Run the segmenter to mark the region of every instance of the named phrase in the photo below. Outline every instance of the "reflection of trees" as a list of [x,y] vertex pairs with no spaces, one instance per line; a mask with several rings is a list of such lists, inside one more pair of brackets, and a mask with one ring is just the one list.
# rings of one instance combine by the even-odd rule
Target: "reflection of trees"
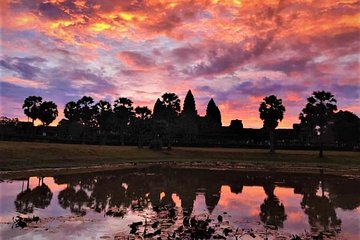
[[104,211],[108,203],[109,194],[108,191],[109,186],[108,185],[109,183],[106,178],[100,178],[102,177],[98,178],[97,179],[96,184],[94,184],[92,194],[91,192],[90,201],[92,202],[91,207],[97,211],[98,212]]
[[275,186],[271,184],[267,184],[265,185],[264,186],[264,190],[267,196],[267,197],[264,201],[264,202],[260,207],[261,212],[260,213],[260,218],[263,223],[269,225],[274,225],[274,226],[282,228],[283,226],[283,222],[286,220],[287,216],[285,213],[285,209],[284,206],[274,194],[274,192]]
[[86,213],[84,206],[87,206],[89,202],[89,198],[86,192],[82,189],[81,189],[77,191],[72,187],[71,186],[67,186],[67,188],[59,192],[58,199],[60,206],[64,208],[65,209],[70,208],[70,211],[78,215],[85,215]]
[[59,192],[58,199],[59,203],[62,208],[67,209],[72,204],[72,200],[76,192],[75,189],[69,186],[67,188]]
[[43,178],[39,178],[39,185],[35,188],[31,190],[29,187],[29,178],[27,181],[27,187],[25,191],[22,190],[17,196],[17,197],[14,203],[15,203],[15,207],[17,212],[24,214],[31,213],[33,213],[34,209],[34,207],[37,208],[41,208],[43,209],[50,205],[50,204],[53,194],[50,189],[47,185],[43,183]]
[[304,196],[300,206],[304,209],[304,213],[308,215],[309,223],[312,227],[312,230],[328,231],[331,230],[331,231],[340,229],[341,224],[341,220],[337,217],[333,203],[325,196],[319,196],[315,194],[318,188],[317,184],[313,184],[311,188],[305,189],[309,191],[304,192]]
[[[219,202],[221,186],[226,185],[230,186],[232,192],[238,194],[242,192],[243,186],[263,186],[267,195],[260,207],[260,218],[263,223],[276,226],[281,228],[287,217],[284,206],[274,194],[275,185],[269,183],[278,182],[279,186],[293,187],[295,193],[304,195],[301,205],[309,219],[309,224],[314,227],[324,226],[324,230],[340,227],[340,221],[337,217],[334,208],[353,209],[359,205],[359,182],[341,179],[333,182],[323,181],[324,189],[329,191],[329,198],[317,196],[316,193],[319,187],[319,181],[318,177],[306,175],[291,176],[283,175],[273,175],[254,173],[241,174],[235,171],[229,171],[225,174],[219,171],[160,168],[148,168],[139,170],[126,170],[103,173],[82,174],[78,176],[74,175],[55,177],[56,183],[65,184],[69,186],[58,194],[59,204],[64,208],[68,208],[76,214],[85,214],[85,207],[89,207],[98,212],[106,211],[108,207],[121,208],[132,208],[135,212],[150,206],[176,206],[171,195],[176,193],[181,201],[181,205],[186,215],[192,213],[197,192],[202,190],[205,194],[205,202],[210,214]],[[20,212],[31,212],[35,204],[24,190],[18,197],[16,205]],[[160,200],[160,195],[163,191],[164,197]],[[126,187],[121,186],[126,183]]]
[[86,213],[86,211],[82,208],[85,206],[86,206],[89,200],[89,198],[86,192],[82,189],[80,189],[75,193],[72,204],[70,207],[71,212],[72,212],[79,215],[85,215]]
[[50,189],[46,184],[43,183],[39,186],[38,186],[32,190],[33,200],[34,206],[37,208],[45,209],[48,205],[49,207],[53,194]]
[[120,207],[124,204],[126,196],[126,192],[124,187],[122,187],[120,182],[117,183],[110,188],[109,203],[110,207]]
[[328,183],[329,197],[329,198],[334,205],[335,207],[339,207],[343,209],[344,210],[353,210],[360,206],[360,186],[359,182],[355,181],[344,180],[346,181],[341,181],[334,183]]
[[15,202],[14,201],[15,205],[16,211],[23,214],[32,213],[34,208],[34,205],[32,201],[32,193],[30,189],[25,189],[27,190],[23,191],[17,195]]

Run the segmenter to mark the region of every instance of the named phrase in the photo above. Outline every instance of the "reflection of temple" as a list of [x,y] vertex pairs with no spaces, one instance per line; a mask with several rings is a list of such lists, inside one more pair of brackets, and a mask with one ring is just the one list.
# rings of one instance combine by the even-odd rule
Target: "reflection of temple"
[[[294,192],[302,195],[301,206],[308,217],[309,225],[326,230],[340,227],[340,221],[335,212],[336,206],[345,209],[354,209],[360,205],[359,191],[360,185],[359,181],[337,178],[329,178],[323,182],[323,189],[329,193],[328,197],[317,193],[320,188],[321,177],[317,175],[253,173],[245,173],[234,171],[158,168],[148,168],[140,170],[125,170],[101,173],[94,173],[58,176],[54,178],[57,184],[67,184],[66,188],[59,192],[58,201],[62,207],[80,215],[86,214],[87,209],[92,209],[98,212],[102,212],[112,207],[123,208],[131,208],[135,210],[153,206],[176,206],[171,194],[175,193],[179,197],[184,214],[192,214],[197,194],[204,194],[206,207],[209,214],[213,213],[221,198],[220,190],[223,185],[229,186],[233,194],[241,194],[244,186],[262,186],[266,197],[260,207],[260,219],[264,224],[282,227],[287,218],[286,208],[275,194],[275,190],[277,186],[293,188]],[[22,189],[15,202],[17,212],[31,213],[34,207],[44,208],[49,204],[52,197],[52,193],[45,184],[41,183],[36,189]]]

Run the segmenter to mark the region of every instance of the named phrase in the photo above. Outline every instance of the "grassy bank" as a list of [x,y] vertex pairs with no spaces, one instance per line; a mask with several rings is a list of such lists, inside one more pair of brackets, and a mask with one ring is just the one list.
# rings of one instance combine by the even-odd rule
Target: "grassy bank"
[[360,152],[325,151],[325,158],[319,159],[317,151],[282,150],[278,150],[276,154],[269,154],[268,150],[256,149],[238,149],[216,148],[175,148],[171,151],[153,151],[146,148],[142,149],[135,147],[105,146],[38,143],[22,142],[0,142],[0,171],[14,171],[49,168],[60,168],[89,167],[103,165],[109,166],[126,163],[138,163],[136,164],[167,162],[169,161],[181,164],[192,163],[197,162],[223,164],[251,164],[255,166],[262,165],[271,168],[285,168],[288,166],[316,167],[320,166],[325,167],[330,167],[334,169],[360,169]]

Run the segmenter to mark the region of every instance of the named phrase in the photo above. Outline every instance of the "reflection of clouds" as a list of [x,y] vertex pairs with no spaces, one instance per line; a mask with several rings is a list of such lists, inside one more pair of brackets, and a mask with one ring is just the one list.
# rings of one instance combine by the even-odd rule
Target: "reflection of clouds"
[[302,200],[303,196],[300,194],[294,194],[294,189],[292,188],[288,188],[276,187],[274,193],[279,199],[281,203],[283,203],[285,207],[285,213],[287,214],[287,218],[284,222],[284,228],[289,229],[289,230],[294,232],[295,233],[300,231],[303,229],[309,228],[309,226],[307,222],[307,217],[301,208],[300,203]]
[[251,216],[251,218],[258,218],[259,214],[259,207],[263,201],[266,196],[262,187],[252,186],[254,187],[244,186],[241,194],[235,194],[231,192],[230,186],[222,186],[221,191],[221,196],[218,204],[216,209],[220,213],[224,211],[228,212],[230,214],[235,218],[242,218],[246,217]]
[[172,199],[174,202],[176,207],[181,207],[181,200],[177,194],[173,193],[172,195]]
[[[260,206],[266,197],[263,187],[253,186],[244,186],[241,194],[232,193],[229,186],[222,186],[221,191],[221,197],[217,206],[215,209],[216,213],[214,214],[222,214],[224,211],[229,213],[232,217],[232,219],[245,219],[250,217],[254,221],[259,221]],[[291,188],[276,187],[274,193],[284,205],[287,218],[284,222],[284,228],[294,233],[298,233],[309,227],[306,216],[301,208],[300,203],[302,199],[302,195],[298,194],[294,194],[293,189]]]

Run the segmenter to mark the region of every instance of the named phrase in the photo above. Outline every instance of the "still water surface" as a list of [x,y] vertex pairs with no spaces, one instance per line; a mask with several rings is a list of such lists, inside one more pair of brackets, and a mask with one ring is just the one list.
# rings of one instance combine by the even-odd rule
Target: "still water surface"
[[[0,234],[3,238],[26,239],[94,239],[110,237],[120,233],[129,234],[129,224],[135,221],[139,221],[156,216],[153,206],[174,206],[179,220],[186,214],[193,216],[206,216],[215,220],[219,214],[223,217],[225,222],[234,228],[262,230],[265,225],[275,227],[277,231],[292,234],[317,234],[322,231],[335,239],[360,239],[360,181],[341,177],[332,177],[321,174],[316,175],[296,174],[277,174],[250,172],[163,168],[146,168],[70,175],[62,175],[42,178],[14,179],[0,182]],[[43,220],[36,228],[11,228],[12,217],[19,215],[38,216]],[[121,209],[127,212],[123,219],[104,215],[110,209]]]

